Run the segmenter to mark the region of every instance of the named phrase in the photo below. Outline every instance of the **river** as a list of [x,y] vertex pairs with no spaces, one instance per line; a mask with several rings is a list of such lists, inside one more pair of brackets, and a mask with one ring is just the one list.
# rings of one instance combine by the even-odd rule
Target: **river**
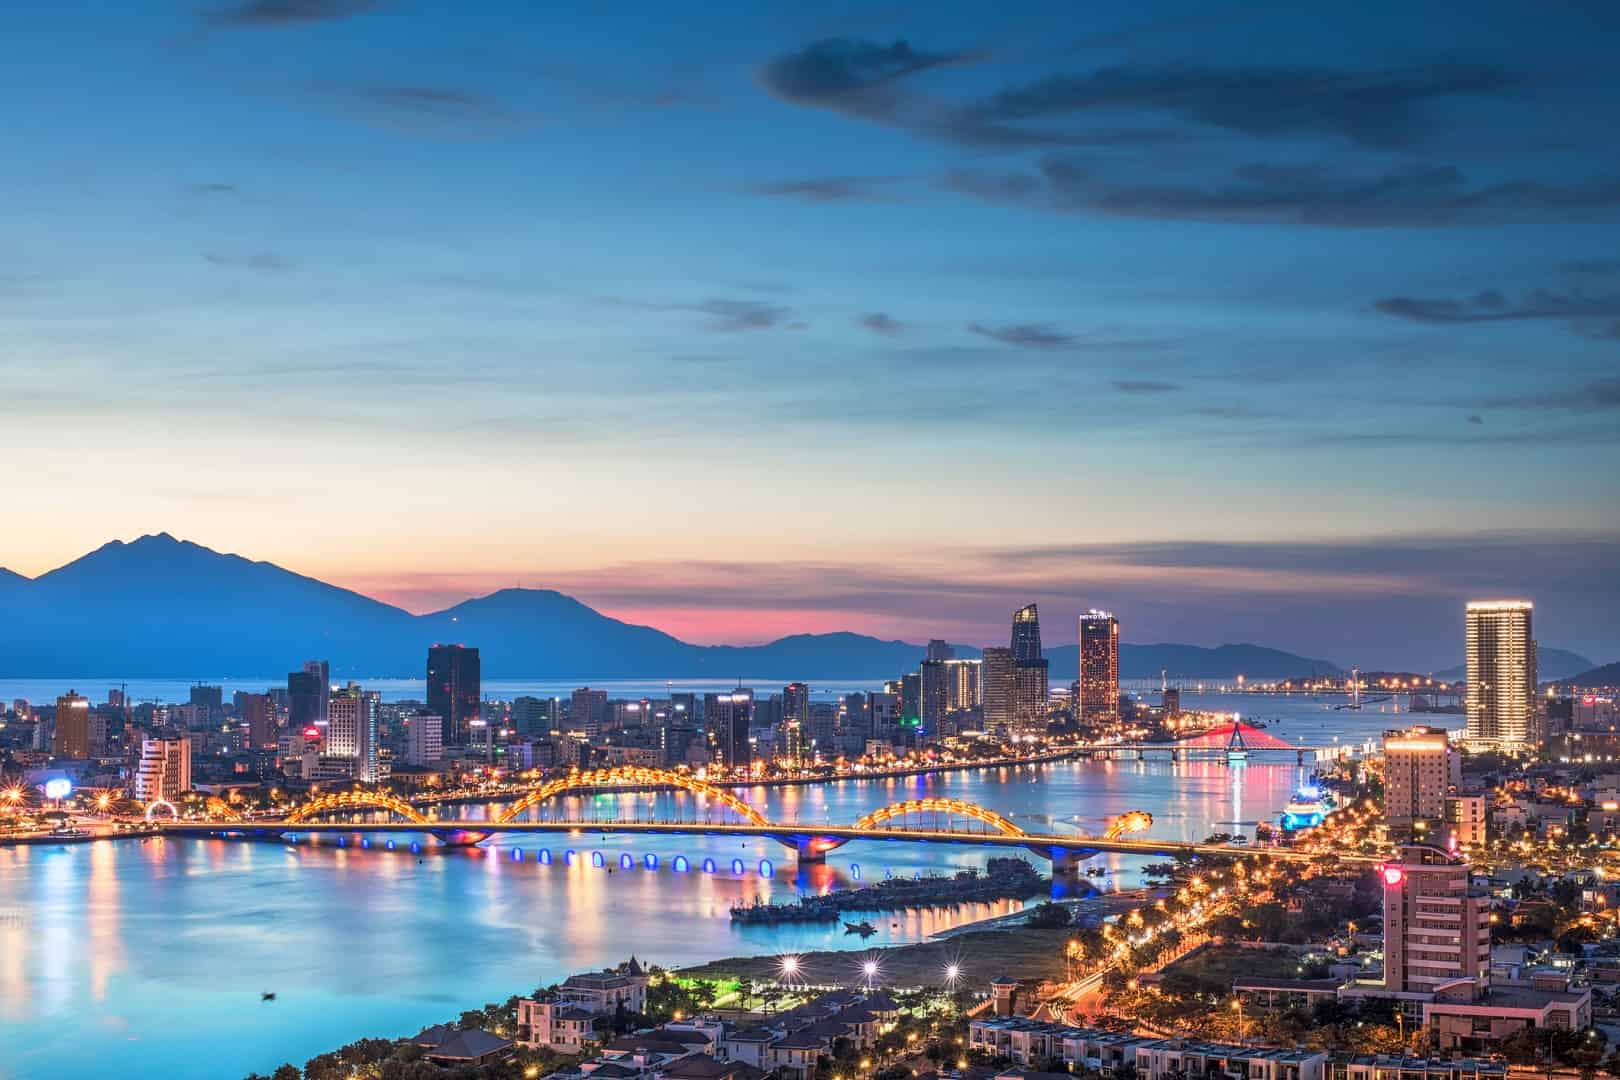
[[[727,909],[750,898],[789,899],[799,891],[861,881],[983,864],[996,850],[923,844],[851,843],[801,879],[788,850],[767,839],[586,835],[570,838],[500,837],[486,850],[435,855],[213,840],[106,841],[74,846],[0,848],[0,1079],[82,1076],[116,1069],[121,1075],[233,1080],[367,1036],[396,1036],[629,955],[671,967],[732,955],[875,946],[920,940],[945,928],[1017,909],[1016,901],[872,917],[879,933],[864,943],[833,925],[734,927]],[[936,794],[969,800],[1001,812],[1032,831],[1095,830],[1115,814],[1140,807],[1154,813],[1153,835],[1184,840],[1276,815],[1301,774],[1286,755],[1233,769],[1213,762],[1077,762],[744,791],[773,820],[845,822],[896,800]],[[1344,714],[1309,698],[1200,698],[1199,706],[1240,710],[1292,742],[1361,741],[1409,717],[1375,712]],[[603,852],[612,867],[621,853],[659,855],[658,870],[615,871],[535,859],[541,846]],[[673,792],[585,796],[568,809],[585,814],[654,809],[688,798]],[[1133,884],[1137,860],[1103,856],[1103,889]],[[677,854],[688,856],[692,872],[672,872]],[[701,873],[703,858],[714,857],[719,873]]]

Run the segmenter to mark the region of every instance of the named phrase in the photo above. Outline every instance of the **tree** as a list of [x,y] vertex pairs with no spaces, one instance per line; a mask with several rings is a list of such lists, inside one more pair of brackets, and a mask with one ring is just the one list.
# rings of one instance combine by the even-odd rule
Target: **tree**
[[1032,928],[1043,929],[1059,929],[1070,925],[1072,915],[1066,906],[1045,901],[1034,909],[1028,919],[1026,925]]

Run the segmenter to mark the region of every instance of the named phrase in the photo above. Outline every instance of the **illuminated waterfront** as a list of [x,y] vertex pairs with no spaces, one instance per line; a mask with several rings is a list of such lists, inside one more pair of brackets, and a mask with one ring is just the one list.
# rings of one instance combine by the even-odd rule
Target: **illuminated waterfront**
[[[621,852],[659,855],[659,870],[617,871],[536,863],[534,838],[498,838],[490,851],[425,857],[322,845],[162,840],[0,850],[0,1032],[9,1051],[0,1076],[81,1075],[115,1056],[135,1075],[234,1077],[312,1055],[366,1034],[396,1035],[634,952],[656,964],[681,965],[733,954],[863,947],[918,940],[947,927],[1015,909],[1014,902],[872,917],[879,933],[864,944],[835,924],[733,927],[728,907],[755,897],[789,899],[799,889],[790,852],[770,840],[618,837],[586,833],[565,846],[603,852],[614,867]],[[1034,829],[1093,831],[1118,812],[1141,807],[1155,814],[1154,836],[1188,840],[1277,813],[1300,775],[1292,764],[1260,764],[1232,770],[1216,763],[1120,762],[1062,764],[750,791],[747,796],[776,820],[848,821],[899,798],[938,794],[975,801]],[[807,887],[849,883],[857,864],[863,880],[983,864],[989,852],[967,847],[855,843],[835,852]],[[1279,735],[1311,738],[1325,722],[1347,739],[1364,737],[1392,719],[1374,714],[1321,713],[1321,705],[1300,701],[1293,719],[1272,725]],[[637,805],[654,810],[671,792],[594,796],[603,816]],[[1130,882],[1130,859],[1104,859],[1118,872],[1097,883]],[[675,854],[687,854],[694,871],[683,875],[669,869]],[[704,855],[718,860],[719,875],[698,873]],[[775,877],[760,878],[760,859],[772,861]],[[729,873],[734,857],[746,864],[741,878]]]

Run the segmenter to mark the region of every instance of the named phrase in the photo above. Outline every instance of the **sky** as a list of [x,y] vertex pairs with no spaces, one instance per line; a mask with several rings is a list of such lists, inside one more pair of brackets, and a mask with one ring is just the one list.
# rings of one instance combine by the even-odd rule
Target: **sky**
[[1612,661],[1620,649],[1620,7],[1586,3],[1122,4],[555,4],[434,0],[16,0],[0,7],[8,122],[0,128],[0,565],[33,576],[114,538],[161,531],[283,565],[422,611],[511,584],[552,588],[697,641],[756,641],[808,629],[993,643],[1019,604],[1040,601],[1050,641],[1071,641],[1083,607],[1114,608],[1127,641],[1255,641],[1365,666],[1456,662],[1465,598],[1513,595],[1536,599],[1541,641]]

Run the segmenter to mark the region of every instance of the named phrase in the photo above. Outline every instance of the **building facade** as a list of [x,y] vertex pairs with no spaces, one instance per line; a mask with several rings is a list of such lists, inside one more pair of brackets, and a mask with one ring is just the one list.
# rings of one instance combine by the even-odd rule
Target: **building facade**
[[1465,625],[1467,679],[1465,701],[1468,741],[1483,748],[1514,752],[1533,748],[1535,728],[1536,652],[1532,623],[1533,605],[1528,601],[1512,600],[1471,602],[1466,606]]
[[480,718],[481,686],[481,663],[478,649],[456,644],[437,644],[430,647],[427,659],[427,708],[443,720],[442,740],[444,745],[465,745],[469,740],[473,721]]
[[1078,698],[1075,709],[1076,719],[1093,722],[1110,723],[1119,719],[1119,627],[1117,618],[1111,613],[1094,609],[1082,615],[1079,620]]

